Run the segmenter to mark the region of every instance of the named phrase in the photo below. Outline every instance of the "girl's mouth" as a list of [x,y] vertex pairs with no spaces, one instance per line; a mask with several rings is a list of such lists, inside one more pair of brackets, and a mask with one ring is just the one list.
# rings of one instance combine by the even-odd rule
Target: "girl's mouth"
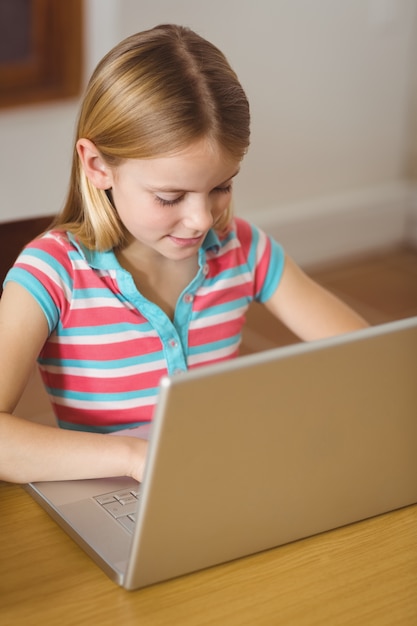
[[203,238],[203,234],[197,237],[187,238],[176,237],[172,235],[168,235],[169,239],[176,245],[180,247],[194,247],[199,244],[200,244]]

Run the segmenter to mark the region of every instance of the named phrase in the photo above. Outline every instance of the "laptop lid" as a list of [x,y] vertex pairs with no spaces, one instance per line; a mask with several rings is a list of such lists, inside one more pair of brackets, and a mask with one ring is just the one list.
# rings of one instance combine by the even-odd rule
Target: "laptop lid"
[[[113,522],[90,496],[135,483],[124,479],[38,483],[29,487],[32,493],[118,583],[131,590],[283,544],[417,502],[417,317],[378,326],[332,339],[290,346],[195,370],[162,380],[135,529],[131,538],[125,529],[113,530]],[[106,547],[92,546],[93,537],[99,535]]]

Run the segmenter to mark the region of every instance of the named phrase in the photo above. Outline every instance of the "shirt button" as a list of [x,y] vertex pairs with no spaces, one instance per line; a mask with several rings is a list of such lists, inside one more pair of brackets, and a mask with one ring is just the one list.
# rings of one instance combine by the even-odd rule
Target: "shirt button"
[[175,348],[178,346],[178,343],[176,339],[172,338],[173,339],[170,339],[168,343],[169,343],[170,347]]
[[207,264],[205,264],[202,269],[203,269],[203,272],[204,276],[207,276],[209,272],[209,265]]
[[188,293],[186,294],[185,294],[183,299],[184,303],[189,304],[193,301],[194,298],[193,294],[189,293]]

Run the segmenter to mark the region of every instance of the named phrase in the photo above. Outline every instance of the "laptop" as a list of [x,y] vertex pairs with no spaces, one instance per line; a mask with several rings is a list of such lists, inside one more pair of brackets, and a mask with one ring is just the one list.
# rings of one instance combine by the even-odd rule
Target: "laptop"
[[[225,363],[202,367],[162,381],[150,439],[149,453],[142,485],[126,478],[37,483],[26,486],[29,492],[117,584],[131,590],[136,589],[298,540],[417,502],[417,317],[365,329],[335,338],[293,345],[247,356]],[[120,509],[127,504],[132,527],[120,523]],[[113,491],[123,494],[114,500]]]

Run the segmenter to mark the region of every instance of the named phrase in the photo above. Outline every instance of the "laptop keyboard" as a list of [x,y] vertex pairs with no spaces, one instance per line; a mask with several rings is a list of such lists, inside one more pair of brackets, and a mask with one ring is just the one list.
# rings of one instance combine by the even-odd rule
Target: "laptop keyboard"
[[140,490],[122,490],[101,495],[94,497],[95,501],[99,504],[115,519],[126,529],[131,533],[132,533],[135,526],[138,501],[140,497]]

